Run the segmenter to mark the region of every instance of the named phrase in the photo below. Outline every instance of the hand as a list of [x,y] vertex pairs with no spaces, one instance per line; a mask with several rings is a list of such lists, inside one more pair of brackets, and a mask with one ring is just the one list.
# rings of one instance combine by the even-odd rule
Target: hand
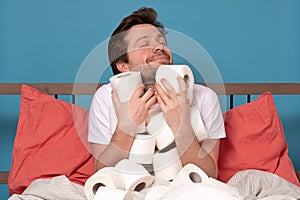
[[135,135],[137,131],[137,127],[145,121],[148,116],[148,112],[150,107],[156,103],[156,95],[154,95],[154,90],[150,88],[143,95],[144,91],[145,85],[140,85],[134,92],[128,102],[126,102],[122,103],[119,98],[117,92],[113,90],[112,93],[112,98],[116,113],[118,120],[118,125],[121,130],[130,135],[135,136]]
[[187,98],[187,87],[184,81],[181,77],[177,77],[177,82],[178,80],[180,90],[178,95],[175,91],[171,85],[166,79],[162,79],[161,82],[165,90],[158,84],[155,85],[158,94],[157,96],[157,100],[161,108],[167,123],[173,132],[175,137],[179,134],[184,132],[184,129],[191,128],[190,115],[190,106],[189,101]]

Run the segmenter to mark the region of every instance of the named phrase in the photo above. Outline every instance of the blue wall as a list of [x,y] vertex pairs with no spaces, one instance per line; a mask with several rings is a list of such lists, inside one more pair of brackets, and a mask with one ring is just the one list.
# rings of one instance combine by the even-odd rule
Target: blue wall
[[[215,62],[225,82],[300,82],[300,0],[247,0],[243,1],[235,0],[219,1],[213,0],[209,1],[201,0],[179,1],[168,0],[162,1],[157,0],[149,1],[143,0],[121,1],[111,0],[105,2],[93,0],[0,0],[0,82],[74,82],[77,73],[84,60],[96,46],[107,39],[123,17],[142,6],[150,6],[155,8],[159,15],[159,20],[163,22],[165,27],[185,34],[203,46]],[[284,98],[275,96],[275,102],[282,120],[290,150],[290,155],[293,160],[296,169],[300,170],[299,136],[300,126],[300,96]],[[17,119],[19,97],[1,97],[0,120],[0,146],[6,148],[7,152],[1,151],[0,170],[8,170],[11,165],[11,152]],[[8,195],[6,186],[0,186],[0,199],[6,199]],[[106,80],[110,74],[109,70],[107,74],[102,80]]]

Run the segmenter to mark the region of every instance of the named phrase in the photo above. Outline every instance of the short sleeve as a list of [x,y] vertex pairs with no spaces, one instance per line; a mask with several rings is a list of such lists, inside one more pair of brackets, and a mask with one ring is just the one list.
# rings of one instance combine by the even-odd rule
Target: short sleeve
[[226,137],[226,135],[224,125],[224,121],[222,112],[217,94],[211,89],[207,87],[198,84],[194,86],[194,99],[198,108],[199,108],[202,119],[208,131],[208,138],[211,139],[217,139]]
[[112,105],[111,94],[111,88],[109,84],[100,87],[95,93],[91,103],[89,114],[88,135],[88,141],[93,143],[102,144],[109,144],[110,140],[111,140],[112,134],[110,129],[109,114],[109,109]]

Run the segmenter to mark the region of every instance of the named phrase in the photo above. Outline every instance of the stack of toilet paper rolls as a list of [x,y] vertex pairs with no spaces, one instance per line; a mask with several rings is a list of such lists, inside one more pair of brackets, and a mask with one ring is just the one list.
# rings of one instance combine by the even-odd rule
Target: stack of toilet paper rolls
[[[213,188],[218,194],[225,195],[218,199],[228,199],[232,200],[239,199],[239,193],[237,188],[233,187],[208,176],[201,168],[193,164],[188,164],[181,168],[169,185],[153,185],[154,179],[143,166],[135,163],[127,159],[124,159],[117,163],[115,167],[106,167],[99,170],[87,180],[84,186],[84,191],[88,200],[100,200],[104,199],[123,200],[132,200],[134,196],[134,192],[139,192],[144,189],[151,187],[145,196],[145,200],[172,199],[173,192],[188,186],[202,186],[197,189]],[[231,198],[224,198],[229,197]]]
[[[182,166],[176,147],[165,152],[164,149],[174,142],[174,134],[166,122],[162,112],[160,112],[151,116],[150,121],[146,127],[145,123],[141,124],[138,129],[137,134],[129,154],[129,159],[140,164],[153,164],[153,168],[155,175],[167,180],[171,180],[178,173]],[[164,78],[172,85],[176,93],[179,93],[180,87],[177,78],[179,76],[183,78],[187,86],[187,97],[191,105],[191,125],[199,142],[204,140],[207,136],[207,130],[203,122],[198,109],[196,106],[192,106],[193,98],[194,77],[190,68],[186,65],[161,65],[158,69],[155,76],[156,81],[163,86],[159,81]],[[131,96],[136,89],[142,82],[141,76],[140,72],[126,72],[113,76],[110,80],[112,88],[117,92],[120,98],[121,102],[125,102],[129,100]],[[110,110],[110,123],[112,132],[114,132],[117,125],[117,118],[113,106]],[[158,148],[158,152],[154,152],[155,146]]]
[[132,192],[136,191],[138,192],[145,188],[149,187],[153,182],[153,177],[149,173],[143,166],[136,163],[128,159],[124,159],[117,163],[115,167],[106,167],[99,170],[88,179],[87,180],[84,186],[84,191],[87,198],[89,200],[111,199],[118,200],[132,200]]
[[[171,198],[175,191],[185,186],[193,186],[197,185],[205,188],[209,187],[215,189],[215,191],[222,195],[219,199],[229,199],[224,197],[230,197],[229,200],[234,200],[239,199],[239,193],[237,188],[233,187],[208,176],[202,169],[197,166],[193,164],[187,164],[180,170],[173,180],[168,186],[164,185],[159,185],[155,186],[150,189],[145,197],[145,200],[171,199]],[[209,190],[210,192],[213,190]]]

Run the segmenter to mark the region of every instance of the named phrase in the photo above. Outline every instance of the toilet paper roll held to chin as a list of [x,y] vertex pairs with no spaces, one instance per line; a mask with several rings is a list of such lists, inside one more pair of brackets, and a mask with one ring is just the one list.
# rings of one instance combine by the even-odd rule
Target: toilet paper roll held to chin
[[115,90],[119,96],[121,102],[125,102],[129,101],[130,98],[134,92],[142,82],[141,73],[137,71],[132,71],[128,72],[125,72],[118,74],[114,76],[109,79],[112,87]]
[[[125,72],[118,74],[114,76],[109,79],[112,87],[117,93],[121,102],[124,103],[124,102],[128,102],[131,97],[135,91],[142,82],[141,73],[137,71],[132,71],[128,72]],[[113,134],[117,126],[118,121],[116,113],[114,107],[110,107],[112,108],[109,108],[110,122],[110,129]],[[137,133],[141,133],[145,132],[145,127],[144,122],[137,126]]]
[[187,98],[192,104],[193,97],[194,77],[192,72],[190,68],[186,65],[162,65],[158,67],[155,78],[156,82],[161,84],[163,86],[161,83],[161,79],[164,78],[172,85],[176,93],[179,94],[180,89],[179,84],[177,78],[178,76],[182,78],[185,82],[187,87]]

